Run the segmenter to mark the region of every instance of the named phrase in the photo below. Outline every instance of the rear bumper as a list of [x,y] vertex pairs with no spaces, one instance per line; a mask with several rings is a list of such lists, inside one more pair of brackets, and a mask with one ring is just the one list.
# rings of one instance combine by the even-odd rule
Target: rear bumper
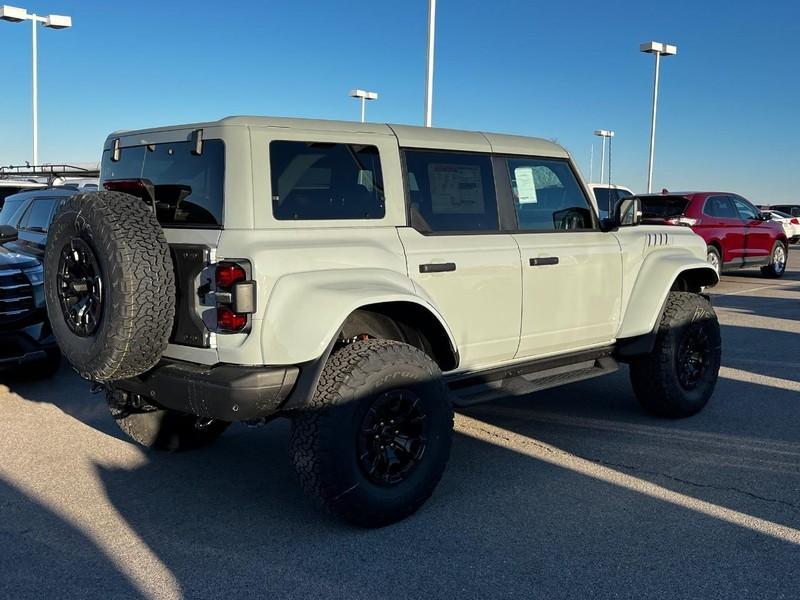
[[115,387],[129,393],[140,395],[146,401],[165,408],[199,416],[231,422],[263,418],[275,414],[293,389],[299,372],[298,367],[248,367],[229,365],[204,366],[165,358],[154,368],[140,377],[114,382]]

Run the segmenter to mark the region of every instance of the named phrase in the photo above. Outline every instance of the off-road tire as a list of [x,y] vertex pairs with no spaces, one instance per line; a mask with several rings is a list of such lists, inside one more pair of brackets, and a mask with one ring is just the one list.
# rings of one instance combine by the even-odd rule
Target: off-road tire
[[190,450],[209,446],[227,429],[229,423],[222,421],[205,419],[195,416],[153,406],[140,406],[135,408],[126,404],[120,391],[109,386],[106,393],[110,413],[121,430],[129,437],[142,446],[156,450],[173,452]]
[[[691,416],[703,409],[712,395],[718,376],[721,354],[721,340],[719,323],[710,302],[699,294],[684,292],[670,292],[664,312],[659,325],[654,347],[651,353],[631,360],[630,376],[635,394],[639,402],[649,412],[661,417],[678,418]],[[688,387],[681,383],[679,358],[682,345],[693,335],[707,336],[709,350],[705,359],[705,366],[696,384]]]
[[707,246],[707,261],[716,271],[718,276],[722,276],[722,258],[719,251],[716,247],[712,246]]
[[[60,203],[49,230],[45,258],[45,293],[50,321],[57,341],[65,357],[83,378],[98,381],[112,381],[132,377],[145,372],[156,364],[167,346],[173,324],[175,308],[175,286],[173,265],[165,237],[151,207],[137,197],[118,192],[102,191],[78,194]],[[104,292],[99,324],[90,336],[79,336],[69,327],[59,296],[59,266],[63,250],[74,240],[85,243],[93,253],[101,274],[102,288]]]
[[[781,278],[785,272],[788,259],[788,246],[779,241],[776,241],[770,254],[770,264],[761,268],[762,275],[768,278]],[[777,258],[782,251],[783,260],[782,265]]]
[[[453,412],[447,389],[435,362],[421,350],[397,341],[371,339],[346,345],[332,354],[324,368],[311,403],[293,417],[289,448],[290,456],[304,491],[324,509],[356,525],[364,527],[381,527],[401,520],[416,512],[432,494],[442,475],[449,457],[452,438]],[[370,479],[359,458],[357,440],[365,418],[382,396],[406,389],[415,394],[424,413],[427,438],[424,454],[405,479],[391,485],[381,485]]]

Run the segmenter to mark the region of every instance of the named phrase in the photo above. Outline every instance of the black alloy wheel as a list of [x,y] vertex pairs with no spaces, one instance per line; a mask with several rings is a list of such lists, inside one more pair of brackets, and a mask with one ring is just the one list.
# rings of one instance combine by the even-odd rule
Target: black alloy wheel
[[385,392],[376,398],[364,417],[357,445],[360,465],[366,476],[372,481],[380,485],[389,486],[395,485],[406,479],[415,467],[422,459],[426,449],[427,437],[425,415],[418,395],[410,390],[397,389]]
[[75,238],[63,247],[60,257],[57,276],[58,286],[58,295],[64,318],[70,330],[79,337],[91,337],[101,324],[103,310],[103,289],[101,271],[93,249],[81,238]]
[[685,332],[676,354],[676,365],[679,383],[686,390],[693,390],[703,378],[710,362],[712,346],[707,332],[702,323],[693,323]]

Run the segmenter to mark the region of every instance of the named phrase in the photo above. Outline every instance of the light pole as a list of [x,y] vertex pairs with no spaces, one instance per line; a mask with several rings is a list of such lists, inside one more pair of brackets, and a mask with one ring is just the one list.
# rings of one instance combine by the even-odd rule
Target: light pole
[[606,130],[600,129],[594,131],[594,135],[598,136],[602,138],[601,162],[600,171],[600,183],[603,183],[604,176],[605,156],[606,140],[608,139],[610,144],[611,139],[615,134],[615,132],[611,130]]
[[378,100],[378,95],[376,92],[372,92],[359,89],[354,89],[349,92],[349,97],[359,98],[361,101],[361,122],[364,123],[365,121],[365,104],[367,100]]
[[640,51],[646,53],[650,53],[655,55],[655,66],[651,125],[649,155],[647,186],[648,193],[652,192],[652,180],[654,157],[655,135],[658,92],[660,61],[661,56],[669,56],[677,54],[677,46],[652,41],[640,44]]
[[45,27],[53,29],[62,29],[71,27],[72,21],[70,16],[58,15],[49,15],[45,17],[30,13],[25,9],[6,5],[1,5],[0,10],[0,19],[15,23],[31,20],[32,26],[32,115],[33,133],[32,146],[34,167],[39,165],[38,150],[38,79],[37,56],[37,29],[38,23],[43,23]]
[[432,121],[432,104],[433,86],[434,64],[435,24],[436,0],[429,0],[428,5],[428,32],[427,59],[424,114],[424,123],[426,127],[431,127]]

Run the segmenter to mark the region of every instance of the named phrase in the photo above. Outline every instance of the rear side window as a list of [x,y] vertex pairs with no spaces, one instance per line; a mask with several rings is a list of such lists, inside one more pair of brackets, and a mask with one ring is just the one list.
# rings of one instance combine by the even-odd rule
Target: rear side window
[[511,183],[519,230],[528,231],[585,230],[594,228],[592,210],[567,160],[536,158],[507,158],[507,165]]
[[728,196],[723,196],[720,195],[707,198],[703,211],[706,215],[720,218],[735,219],[739,219],[739,216],[731,200]]
[[174,142],[122,148],[119,161],[112,161],[110,150],[104,151],[101,171],[102,181],[133,179],[146,179],[153,184],[158,221],[165,227],[221,228],[223,223],[224,189],[224,143],[220,140],[204,140],[201,155],[192,154],[193,145],[189,142]]
[[647,197],[642,197],[642,216],[643,220],[652,219],[664,219],[682,216],[689,203],[688,199],[678,196],[667,196]]
[[19,230],[41,233],[46,233],[49,227],[50,221],[58,198],[38,198],[33,200],[19,224]]
[[420,232],[476,232],[495,231],[499,230],[497,205],[491,160],[488,155],[414,150],[404,150],[406,169],[406,186],[410,208],[412,226]]
[[382,219],[385,215],[385,200],[382,174],[378,150],[375,146],[346,144],[287,141],[272,141],[269,148],[270,158],[273,216],[280,220]]

